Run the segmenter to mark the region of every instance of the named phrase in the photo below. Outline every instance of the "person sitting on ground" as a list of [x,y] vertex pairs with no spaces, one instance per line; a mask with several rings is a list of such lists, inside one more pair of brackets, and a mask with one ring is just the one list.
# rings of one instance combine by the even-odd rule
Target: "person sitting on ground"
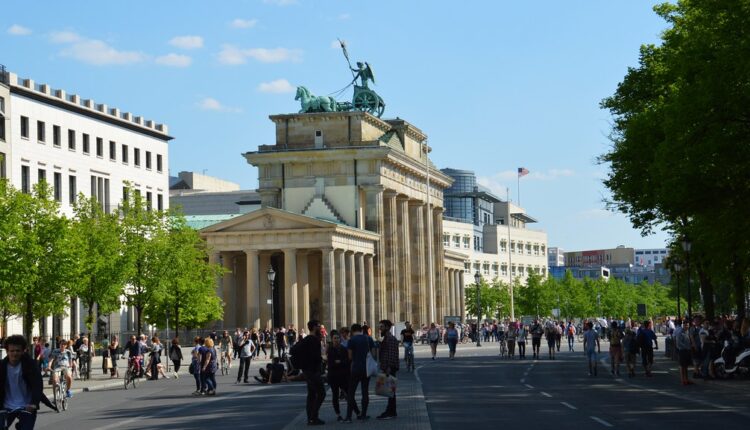
[[260,377],[256,376],[254,378],[259,382],[265,384],[274,384],[282,382],[288,382],[285,367],[280,361],[279,357],[274,357],[272,363],[267,364],[265,369],[261,368],[259,371]]

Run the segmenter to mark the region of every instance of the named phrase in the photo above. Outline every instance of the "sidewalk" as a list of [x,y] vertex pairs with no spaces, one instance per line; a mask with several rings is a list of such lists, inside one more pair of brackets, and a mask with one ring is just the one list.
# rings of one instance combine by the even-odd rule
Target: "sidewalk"
[[[123,378],[126,371],[128,362],[127,358],[120,357],[117,361],[117,368],[119,372],[119,377],[114,378],[110,378],[108,370],[105,376],[102,369],[102,362],[103,358],[100,356],[94,356],[91,361],[91,366],[90,379],[86,380],[74,379],[73,384],[72,393],[88,392],[118,387],[123,388],[124,384]],[[190,363],[190,353],[192,347],[186,348],[182,347],[183,359],[179,374],[180,377],[189,376],[188,371],[188,367]],[[44,391],[47,396],[51,398],[52,394],[52,386],[49,382],[49,377],[43,377],[43,383]],[[166,356],[162,356],[162,364],[166,365],[169,360],[169,372],[166,374],[173,378],[173,367],[171,361]]]
[[[431,426],[427,410],[426,403],[418,376],[419,366],[414,374],[404,371],[398,371],[397,408],[398,418],[382,421],[375,418],[386,410],[387,398],[374,395],[374,377],[370,382],[370,401],[367,414],[371,417],[368,421],[362,422],[355,420],[357,428],[386,429],[396,428],[407,430],[430,430]],[[336,416],[331,405],[331,392],[327,389],[326,398],[320,410],[320,419],[329,424],[336,424]],[[292,422],[287,425],[284,430],[308,428],[304,402],[301,402],[300,407],[301,411]],[[343,418],[346,413],[346,401],[341,399],[340,404]],[[361,402],[361,393],[358,389],[356,397],[358,406]],[[300,390],[306,390],[305,385],[300,385]]]

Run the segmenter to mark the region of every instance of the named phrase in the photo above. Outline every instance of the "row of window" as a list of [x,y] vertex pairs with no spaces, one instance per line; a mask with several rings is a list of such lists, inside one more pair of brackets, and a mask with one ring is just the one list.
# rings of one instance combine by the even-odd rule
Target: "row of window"
[[[465,270],[470,273],[480,272],[486,277],[508,276],[508,265],[504,263],[502,264],[483,262],[485,263],[465,261]],[[528,266],[512,264],[511,267],[511,274],[514,276],[518,275],[522,276],[534,273],[544,276],[546,276],[547,269],[545,267],[533,266]]]
[[[110,182],[109,178],[99,176],[91,175],[90,180],[90,196],[94,197],[101,203],[102,209],[109,214],[112,208],[110,192]],[[53,172],[52,183],[54,199],[59,202],[63,202],[63,174],[60,172]],[[76,203],[78,192],[77,176],[69,174],[67,182],[68,186],[67,193],[68,204],[72,205]],[[31,193],[31,167],[24,164],[21,168],[21,191],[25,193]],[[45,169],[39,168],[37,171],[37,183],[48,182],[47,173]],[[160,193],[156,195],[156,209],[160,211],[164,209],[164,196]],[[153,200],[153,193],[147,190],[145,202],[149,210],[152,208]],[[123,187],[123,199],[127,199],[127,187]],[[140,190],[135,191],[140,195]]]
[[[36,123],[36,138],[39,143],[46,143],[47,139],[47,126],[45,122],[37,120]],[[58,125],[52,125],[52,143],[54,147],[62,147],[62,128]],[[72,151],[77,151],[77,139],[78,133],[72,129],[67,129],[67,148]],[[80,133],[82,150],[83,154],[88,155],[91,153],[91,138],[89,134],[84,133]],[[20,125],[21,137],[25,139],[30,139],[30,125],[28,117],[22,116]],[[96,137],[95,142],[95,153],[97,157],[104,158],[104,139],[100,137]],[[117,161],[117,143],[114,141],[108,141],[108,156],[111,161]],[[129,158],[130,150],[127,144],[121,144],[120,148],[121,160],[123,164],[129,164]],[[141,167],[141,148],[133,148],[133,164],[137,167]],[[148,170],[152,169],[152,155],[151,151],[145,151],[145,168]],[[163,158],[161,154],[156,154],[156,170],[161,173],[163,170]]]
[[[546,249],[545,245],[530,243],[518,242],[511,240],[510,243],[510,253],[524,254],[529,255],[546,255]],[[507,241],[502,239],[499,243],[500,252],[507,252]]]

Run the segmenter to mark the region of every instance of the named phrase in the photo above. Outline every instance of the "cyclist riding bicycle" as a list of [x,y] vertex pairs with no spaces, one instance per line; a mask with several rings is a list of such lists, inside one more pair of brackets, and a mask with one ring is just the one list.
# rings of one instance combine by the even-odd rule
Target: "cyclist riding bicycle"
[[140,376],[141,370],[141,362],[145,353],[145,349],[142,343],[137,340],[135,335],[131,335],[130,339],[124,347],[124,351],[128,353],[128,368],[132,369],[133,374]]
[[66,395],[68,398],[72,397],[71,389],[73,380],[72,375],[72,366],[75,359],[75,355],[72,350],[67,341],[61,339],[60,344],[60,348],[52,351],[51,355],[52,359],[49,364],[47,370],[51,372],[54,368],[51,378],[53,386],[57,386],[59,382],[58,375],[62,374],[66,381],[67,385],[67,390]]
[[[405,351],[405,361],[409,355],[410,356],[413,364],[414,350],[413,351],[414,337],[415,333],[411,326],[410,322],[406,321],[405,324],[406,328],[401,331],[401,341],[404,347]],[[407,365],[409,364],[407,361]]]
[[224,330],[222,336],[219,340],[220,349],[221,353],[225,358],[227,362],[227,368],[231,368],[231,356],[230,352],[233,348],[233,342],[231,336],[229,336],[228,331]]

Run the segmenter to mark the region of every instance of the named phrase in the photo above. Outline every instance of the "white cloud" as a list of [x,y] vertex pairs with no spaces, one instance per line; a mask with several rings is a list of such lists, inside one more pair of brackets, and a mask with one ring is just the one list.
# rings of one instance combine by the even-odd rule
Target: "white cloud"
[[8,28],[7,31],[8,34],[16,36],[23,36],[28,35],[32,33],[32,30],[30,29],[17,24],[14,24]]
[[170,45],[183,49],[189,50],[190,49],[195,49],[203,47],[203,38],[199,36],[191,36],[179,36],[172,38],[169,42]]
[[263,0],[263,2],[267,4],[271,4],[279,6],[286,6],[293,5],[298,3],[298,0]]
[[50,39],[52,43],[62,44],[78,42],[78,41],[83,40],[81,36],[74,32],[68,31],[63,31],[59,32],[51,32]]
[[338,19],[343,21],[348,20],[352,17],[351,16],[349,13],[343,13],[338,16]]
[[277,48],[272,49],[258,48],[243,49],[232,45],[223,45],[222,49],[218,55],[220,63],[231,65],[245,64],[249,57],[263,63],[296,62],[301,61],[302,51],[297,49]]
[[186,55],[183,55],[172,53],[166,55],[158,57],[155,60],[156,63],[162,65],[174,67],[186,67],[190,66],[192,62],[192,58]]
[[140,52],[132,51],[120,51],[102,41],[90,39],[91,40],[84,40],[74,43],[67,48],[61,51],[61,56],[70,57],[88,64],[97,65],[111,65],[116,64],[120,65],[137,63],[146,60],[146,55]]
[[286,79],[278,79],[273,81],[261,83],[258,87],[258,91],[266,93],[290,93],[295,91],[295,87],[290,84]]
[[241,112],[241,109],[237,108],[229,107],[224,105],[216,99],[210,97],[206,97],[196,104],[202,110],[214,111],[223,112],[232,112],[234,113]]
[[237,18],[230,22],[230,26],[234,28],[251,28],[255,26],[258,22],[258,20],[256,19],[251,19],[247,20],[245,19]]

